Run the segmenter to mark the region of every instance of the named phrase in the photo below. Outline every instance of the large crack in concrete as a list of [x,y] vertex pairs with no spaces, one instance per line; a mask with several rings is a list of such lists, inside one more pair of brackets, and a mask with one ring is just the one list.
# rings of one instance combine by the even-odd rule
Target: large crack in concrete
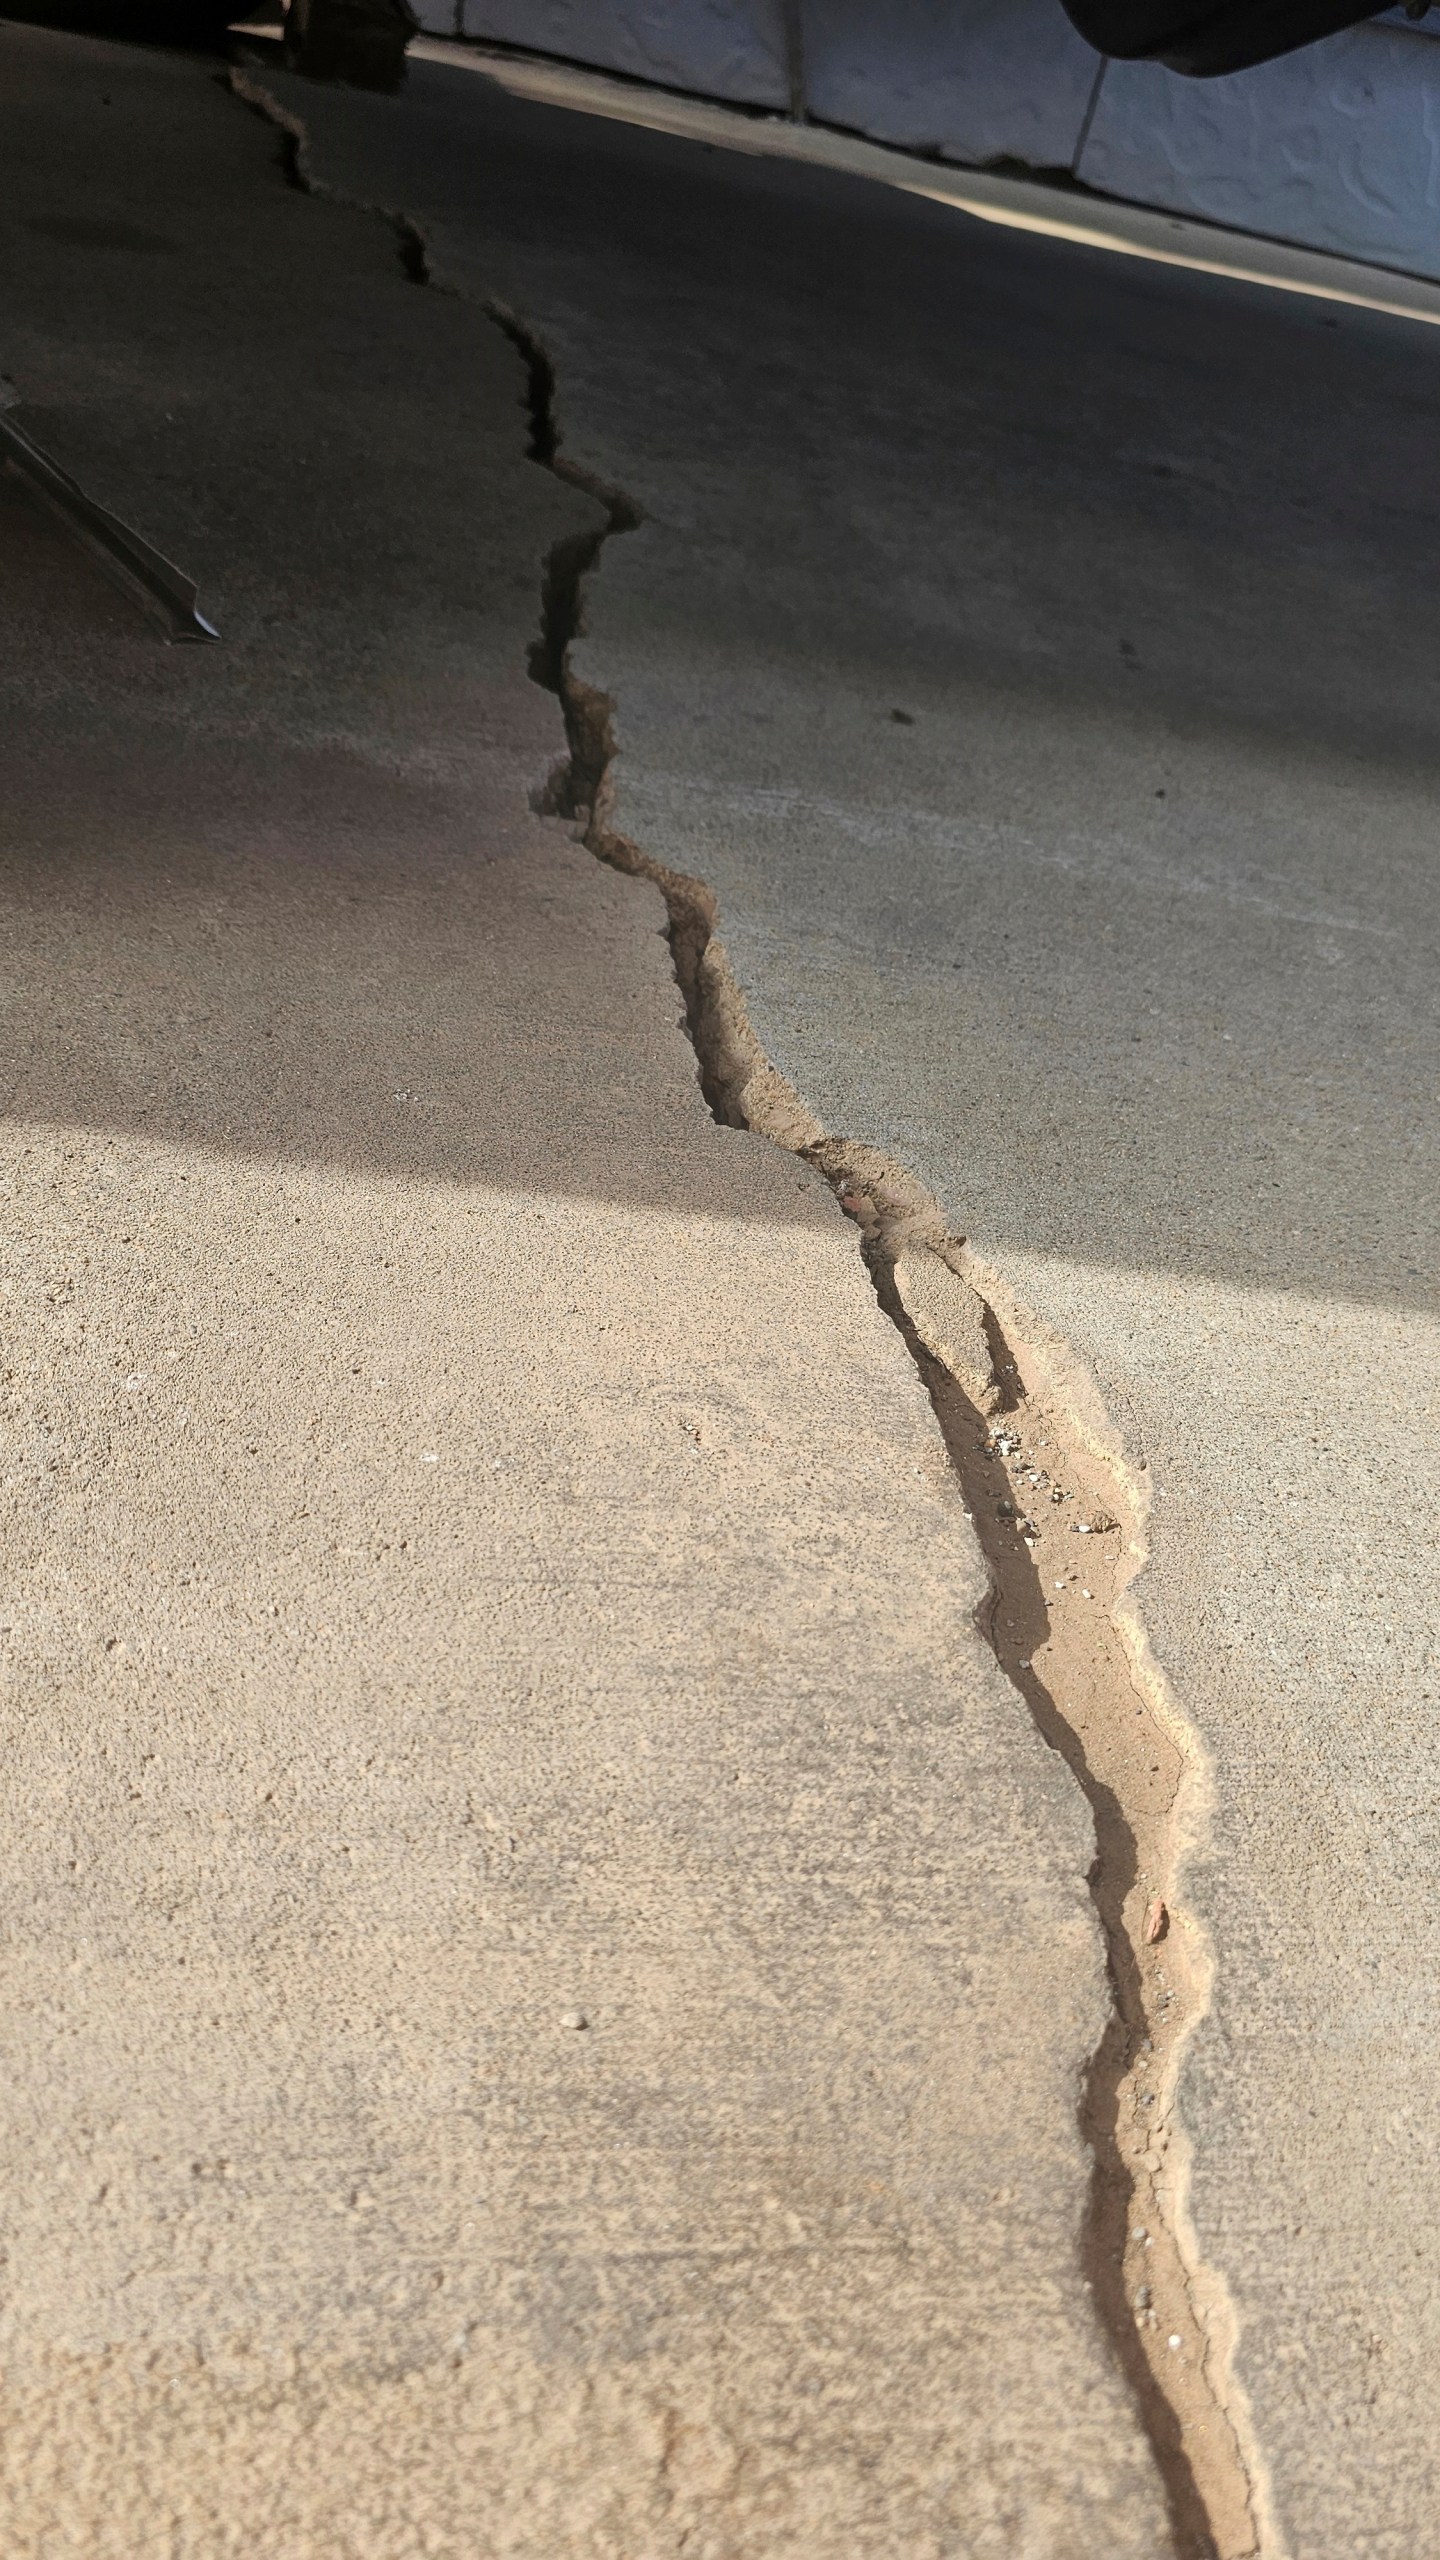
[[[601,861],[659,887],[702,1092],[717,1120],[762,1135],[819,1168],[856,1226],[879,1305],[901,1333],[925,1385],[990,1574],[976,1624],[1043,1735],[1082,1786],[1095,1823],[1096,1853],[1088,1881],[1105,1942],[1113,2009],[1084,2079],[1079,2115],[1094,2165],[1083,2243],[1086,2272],[1157,2457],[1181,2560],[1264,2560],[1278,2551],[1248,2409],[1234,2373],[1235,2320],[1222,2279],[1202,2261],[1187,2209],[1191,2161],[1175,2105],[1184,2046],[1209,2005],[1211,1962],[1202,1931],[1180,1903],[1180,1870],[1203,1825],[1209,1788],[1202,1752],[1171,1697],[1125,1592],[1146,1558],[1147,1488],[1127,1467],[1102,1415],[1084,1425],[1075,1398],[1098,1407],[1063,1348],[1036,1342],[922,1185],[881,1151],[826,1131],[755,1042],[707,885],[650,857],[613,825],[611,701],[572,671],[567,646],[583,629],[580,580],[556,682],[571,752],[540,798]],[[609,530],[640,520],[631,501]],[[550,576],[546,595],[570,586]]]
[[[575,671],[571,646],[583,634],[585,586],[611,537],[643,521],[638,503],[560,450],[554,365],[536,330],[493,298],[476,304],[513,343],[526,369],[531,459],[603,508],[604,522],[590,535],[562,538],[545,561],[530,672],[561,704],[568,751],[535,798],[602,862],[659,888],[702,1095],[717,1121],[764,1137],[819,1169],[855,1227],[879,1307],[900,1333],[925,1387],[989,1572],[976,1626],[1049,1747],[1065,1761],[1092,1810],[1096,1848],[1088,1882],[1106,1952],[1112,2010],[1083,2080],[1078,2114],[1094,2166],[1082,2243],[1086,2274],[1164,2480],[1178,2560],[1284,2560],[1263,2461],[1235,2366],[1237,2320],[1222,2274],[1203,2260],[1189,2210],[1191,2154],[1175,2101],[1186,2045],[1209,2006],[1213,1963],[1203,1929],[1183,1904],[1183,1867],[1204,1834],[1210,1789],[1204,1754],[1154,1659],[1128,1591],[1147,1556],[1148,1486],[1126,1459],[1095,1388],[1062,1342],[1044,1339],[913,1176],[874,1147],[827,1132],[759,1046],[721,938],[716,900],[706,884],[649,856],[614,825],[613,700]],[[424,233],[409,214],[342,195],[312,171],[304,126],[264,85],[239,68],[229,75],[234,95],[278,129],[286,181],[387,221],[407,277],[434,286]]]

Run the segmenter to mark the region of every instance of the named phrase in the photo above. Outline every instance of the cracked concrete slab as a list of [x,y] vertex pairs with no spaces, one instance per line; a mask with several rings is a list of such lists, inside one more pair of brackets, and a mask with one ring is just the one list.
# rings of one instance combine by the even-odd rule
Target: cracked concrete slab
[[924,1183],[998,1307],[1151,1504],[1139,1605],[1162,1671],[1210,1764],[1210,1831],[1184,1877],[1185,1919],[1209,1941],[1214,1985],[1179,2090],[1197,2244],[1239,2318],[1237,2367],[1275,2499],[1259,2543],[1303,2560],[1440,2553],[1431,2381],[1440,2340],[1434,1820],[1436,1306],[1433,481],[1440,347],[1427,328],[979,228],[938,205],[507,100],[472,76],[419,65],[403,110],[296,93],[322,180],[406,209],[425,231],[435,276],[521,311],[555,364],[563,452],[631,495],[646,521],[607,548],[574,670],[614,702],[608,822],[653,862],[706,884],[756,1042],[819,1129],[871,1148]]
[[462,302],[408,283],[389,227],[286,188],[269,131],[194,64],[0,27],[7,249],[0,329],[21,423],[85,491],[193,576],[222,645],[172,651],[22,491],[0,482],[5,766],[0,802],[0,977],[3,981],[6,1791],[0,1822],[9,2065],[0,2102],[0,2541],[19,2555],[667,2555],[1153,2556],[1167,2541],[1160,2484],[1087,2292],[1079,2254],[1089,2175],[1075,2093],[1108,2015],[1085,1802],[973,1628],[986,1574],[920,1383],[820,1175],[705,1111],[651,886],[610,876],[529,798],[563,744],[556,705],[525,674],[546,554],[600,518],[525,457],[524,372],[514,346]]

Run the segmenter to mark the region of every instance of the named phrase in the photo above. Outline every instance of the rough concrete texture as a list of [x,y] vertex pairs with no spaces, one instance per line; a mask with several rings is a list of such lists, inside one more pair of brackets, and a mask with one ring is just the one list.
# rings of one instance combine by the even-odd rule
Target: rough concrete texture
[[312,157],[324,178],[411,208],[441,277],[505,296],[541,335],[556,364],[564,450],[632,494],[646,522],[607,545],[577,667],[616,701],[613,822],[653,857],[708,882],[760,1043],[824,1127],[880,1148],[928,1184],[1034,1342],[1062,1341],[1097,1388],[1132,1474],[1153,1481],[1152,1554],[1138,1596],[1161,1662],[1213,1765],[1213,1828],[1185,1889],[1215,1953],[1214,1994],[1182,2084],[1199,2243],[1237,2307],[1239,2364],[1277,2502],[1267,2545],[1302,2560],[1417,2560],[1440,2551],[1432,2382],[1440,2346],[1435,1866],[1436,961],[1434,576],[1440,344],[1431,330],[980,228],[943,209],[825,176],[471,95],[483,82],[427,69],[405,110],[311,102]]
[[973,1630],[981,1564],[916,1374],[819,1176],[704,1110],[652,889],[615,878],[527,802],[562,743],[555,704],[526,678],[543,555],[597,512],[526,459],[521,360],[481,314],[406,281],[391,227],[287,188],[269,129],[188,63],[0,29],[6,185],[3,362],[35,440],[199,580],[220,646],[170,650],[21,493],[0,483],[7,718],[3,792],[6,1791],[0,1817],[8,2060],[0,2106],[0,2546],[35,2560],[401,2560],[401,2555],[944,2555],[1147,2560],[1166,2545],[1160,2486],[1082,2280],[1078,2079],[1107,2015],[1084,1801]]

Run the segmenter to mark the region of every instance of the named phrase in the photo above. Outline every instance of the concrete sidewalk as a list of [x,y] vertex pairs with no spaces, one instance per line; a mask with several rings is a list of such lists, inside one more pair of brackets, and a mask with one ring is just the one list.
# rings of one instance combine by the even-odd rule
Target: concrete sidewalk
[[[1115,2096],[1133,2190],[1115,2315],[1171,2405],[1166,2332],[1143,2255],[1157,2210],[1206,2296],[1204,2377],[1235,2384],[1251,2503],[1216,2539],[1307,2560],[1433,2560],[1440,2546],[1433,2396],[1440,2318],[1435,1790],[1437,1255],[1434,563],[1440,344],[1432,328],[1012,234],[848,178],[554,112],[428,64],[394,104],[284,87],[319,183],[406,210],[439,283],[519,312],[553,363],[561,455],[626,493],[644,521],[608,543],[571,659],[575,712],[611,703],[602,827],[660,875],[702,883],[717,905],[726,982],[801,1140],[848,1155],[883,1244],[895,1197],[917,1182],[1006,1335],[1018,1382],[1010,1514],[1043,1507],[1036,1396],[1130,1488],[1142,1610],[1188,1796],[1165,1896],[1188,1985],[1151,1960],[1144,1791],[1160,1754],[1120,1769],[1108,1917],[1127,2046]],[[1077,1544],[1031,1591],[1038,1625],[1013,1673],[1089,1758],[1135,1708],[1112,1600]],[[1191,2469],[1192,2417],[1174,2400],[1169,2476]],[[1096,1716],[1073,1686],[1088,1623]],[[784,1135],[757,1080],[747,1115]]]
[[0,805],[6,1451],[4,1910],[7,2064],[0,2100],[0,2543],[15,2560],[341,2560],[477,2555],[1148,2560],[1168,2545],[1162,2484],[1080,2267],[1090,2177],[1076,2094],[1109,2017],[1085,1801],[973,1625],[986,1574],[920,1380],[821,1175],[704,1107],[653,888],[614,877],[529,801],[564,745],[557,706],[526,677],[546,557],[602,519],[528,459],[521,357],[474,308],[407,283],[389,226],[286,188],[271,132],[196,66],[0,26],[7,231],[0,356],[34,440],[197,580],[221,644],[170,650],[19,490],[0,482],[6,731]]

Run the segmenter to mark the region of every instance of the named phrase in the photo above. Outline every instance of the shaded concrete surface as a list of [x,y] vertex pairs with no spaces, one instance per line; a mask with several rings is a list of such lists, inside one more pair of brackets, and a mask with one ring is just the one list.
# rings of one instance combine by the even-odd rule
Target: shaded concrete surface
[[1159,1658],[1213,1765],[1214,1824],[1186,1891],[1214,1946],[1215,1992],[1183,2082],[1200,2248],[1227,2279],[1241,2324],[1238,2366],[1275,2484],[1277,2541],[1302,2560],[1440,2553],[1432,2378],[1440,2345],[1435,1874],[1436,920],[1434,821],[1440,688],[1433,643],[1440,346],[1432,331],[996,232],[879,189],[523,106],[465,75],[419,65],[404,112],[299,96],[320,177],[411,211],[440,277],[510,301],[554,357],[565,451],[630,492],[647,521],[607,546],[577,666],[616,700],[615,824],[656,858],[709,882],[756,1034],[826,1129],[883,1148],[929,1184],[1031,1340],[1061,1339],[1097,1385],[1132,1470],[1152,1481],[1151,1559],[1138,1595]]
[[197,579],[220,646],[170,650],[19,492],[0,490],[5,744],[0,829],[4,1074],[4,2083],[0,2098],[0,2546],[49,2560],[558,2555],[1152,2555],[1167,2545],[1160,2488],[1081,2278],[1077,2080],[1107,2015],[1082,1800],[972,1629],[984,1577],[917,1377],[820,1178],[704,1110],[652,889],[610,876],[528,801],[562,744],[556,705],[525,676],[545,553],[596,513],[526,459],[521,361],[474,310],[406,282],[390,227],[287,189],[270,132],[196,66],[3,27],[4,365],[34,439]]

